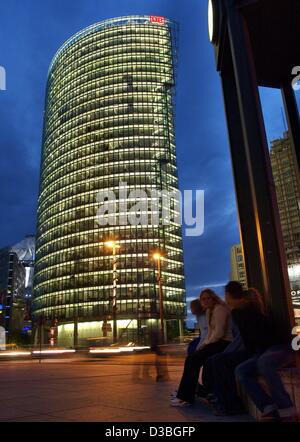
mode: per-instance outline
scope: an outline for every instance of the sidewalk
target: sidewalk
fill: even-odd
[[[149,355],[147,359],[130,357],[106,359],[97,359],[85,361],[75,360],[45,360],[40,364],[36,361],[16,361],[0,363],[0,386],[1,392],[0,421],[53,422],[85,422],[89,421],[124,422],[181,422],[254,421],[250,416],[230,417],[215,417],[209,409],[199,403],[189,408],[172,408],[169,404],[169,394],[177,388],[182,369],[176,360],[169,363],[170,382],[155,382],[156,373],[153,364],[154,360]],[[139,381],[138,374],[142,377]]]

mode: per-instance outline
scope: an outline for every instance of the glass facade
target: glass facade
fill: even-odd
[[[74,320],[84,325],[85,337],[89,328],[86,324],[91,323],[91,337],[101,336],[103,320],[111,320],[113,288],[112,252],[104,243],[112,238],[118,243],[117,260],[117,306],[118,336],[120,340],[149,340],[152,325],[157,326],[159,315],[158,289],[155,271],[155,262],[149,257],[154,247],[165,250],[162,269],[165,325],[169,338],[179,334],[179,325],[185,317],[185,295],[181,225],[173,221],[168,225],[127,225],[99,226],[96,217],[99,206],[97,195],[99,191],[113,190],[118,200],[119,182],[127,182],[128,191],[135,189],[151,190],[156,189],[176,190],[178,186],[174,126],[174,101],[177,51],[176,47],[177,24],[163,17],[132,16],[108,20],[92,25],[69,39],[60,49],[51,63],[47,84],[38,215],[33,310],[35,321],[42,317],[45,322],[57,321],[59,331],[66,328],[71,331]],[[134,203],[128,200],[128,211]],[[73,339],[69,332],[68,339]]]
[[[298,166],[291,138],[289,132],[285,132],[282,138],[273,140],[270,155],[273,175],[274,179],[281,224],[288,266],[288,270],[292,293],[292,300],[295,308],[296,316],[299,320],[300,298],[300,191],[298,177]]]

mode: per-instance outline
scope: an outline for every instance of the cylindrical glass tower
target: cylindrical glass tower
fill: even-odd
[[[132,16],[107,20],[88,27],[69,39],[59,50],[51,63],[47,85],[41,169],[33,309],[34,319],[48,325],[58,324],[58,343],[64,345],[80,344],[86,339],[112,335],[114,299],[116,304],[117,338],[120,342],[131,341],[147,344],[152,330],[158,326],[160,311],[158,284],[155,263],[150,257],[152,249],[162,249],[165,254],[162,264],[163,304],[165,332],[169,339],[179,335],[181,322],[185,316],[185,298],[181,225],[173,220],[166,226],[152,224],[132,225],[118,222],[114,225],[101,226],[97,221],[99,191],[113,190],[118,200],[120,182],[127,183],[128,192],[134,189],[143,189],[148,193],[153,189],[177,190],[178,186],[174,131],[173,104],[175,80],[177,27],[175,23],[162,17]],[[105,245],[108,239],[117,242],[115,261],[111,249]],[[128,212],[134,202],[128,198]]]

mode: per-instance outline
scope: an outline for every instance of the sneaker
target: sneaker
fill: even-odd
[[[177,398],[177,396],[178,390],[176,390],[170,394],[171,398]]]
[[[170,400],[170,405],[173,407],[186,407],[191,406],[191,404],[187,402],[181,400],[177,398]]]
[[[260,421],[265,422],[278,422],[281,420],[280,417],[279,413],[275,405],[270,405],[265,407],[261,417],[260,420]]]
[[[278,409],[277,408],[275,404],[273,404],[265,406],[262,413],[262,417],[268,416],[270,414],[274,411]]]

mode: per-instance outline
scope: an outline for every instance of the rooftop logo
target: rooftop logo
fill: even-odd
[[[295,76],[292,81],[292,86],[295,91],[296,91],[300,90],[300,66],[295,66],[292,70],[292,75]]]
[[[6,71],[4,67],[2,66],[0,66],[0,91],[2,91],[6,90]]]
[[[164,17],[158,16],[150,16],[150,22],[153,23],[161,24],[165,24],[166,21]]]

